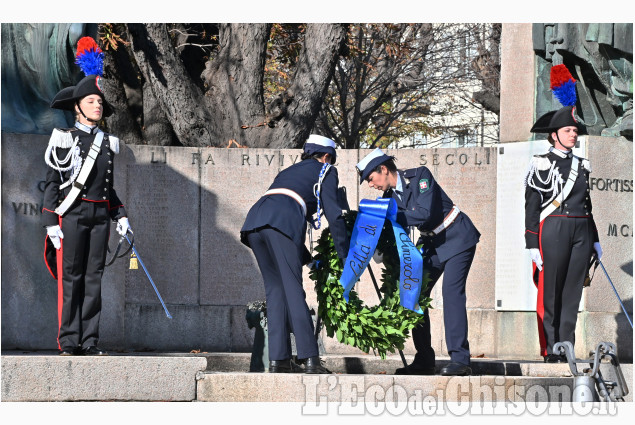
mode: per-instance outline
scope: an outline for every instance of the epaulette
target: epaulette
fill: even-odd
[[[543,171],[550,169],[551,165],[551,161],[545,156],[547,155],[534,155],[531,160],[530,164],[530,168],[535,168],[536,170]]]
[[[120,147],[119,138],[116,137],[110,134],[106,133],[106,136],[107,134],[110,145],[110,149],[114,152],[112,153],[118,154],[120,149],[119,150]]]
[[[404,169],[403,174],[404,178],[411,179],[415,177],[417,173],[418,168],[413,168],[405,170]]]
[[[591,165],[589,160],[585,158],[580,158],[581,160],[582,167],[588,171],[590,173],[592,172]]]
[[[73,128],[55,128],[53,131],[49,140],[49,145],[59,148],[71,148],[73,143],[73,136],[72,134]]]

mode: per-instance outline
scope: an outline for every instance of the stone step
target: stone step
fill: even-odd
[[[482,376],[458,377],[432,376],[358,375],[345,375],[341,374],[327,375],[248,373],[204,372],[197,375],[197,400],[213,402],[299,402],[305,405],[306,413],[320,411],[319,404],[323,402],[344,402],[373,404],[379,402],[455,402],[482,401],[486,402],[571,401],[573,392],[573,377],[528,377]]]
[[[471,360],[471,367],[474,375],[491,375],[549,377],[572,377],[568,364],[546,364],[541,360],[530,360],[492,359],[479,358]],[[341,374],[393,374],[397,368],[403,367],[403,363],[400,357],[396,355],[388,356],[383,360],[378,357],[370,355],[364,356],[336,355],[321,355],[327,368],[334,373]],[[208,363],[207,371],[214,372],[225,372],[242,371],[246,372],[250,370],[250,353],[204,353],[197,355],[206,356]],[[437,357],[436,364],[437,371],[450,362],[449,358]],[[405,355],[407,363],[413,362],[413,355]]]
[[[515,402],[571,401],[574,388],[574,379],[567,364],[546,364],[541,361],[522,361],[506,359],[471,359],[473,375],[469,377],[419,376],[393,376],[395,369],[403,366],[400,356],[389,356],[384,360],[371,356],[360,356],[330,355],[322,356],[326,366],[334,375],[278,374],[234,372],[238,370],[249,370],[249,359],[241,355],[208,354],[208,370],[197,375],[197,400],[223,402],[235,401],[254,402],[301,402],[304,414],[323,414],[326,407],[320,402],[360,402],[364,404],[387,401],[442,402],[488,401]],[[633,381],[632,364],[622,364],[621,369],[631,390]],[[449,359],[437,358],[437,370],[449,363]],[[577,363],[578,370],[582,371],[586,364]],[[628,394],[624,399],[631,402],[633,394]],[[613,379],[607,369],[604,377]],[[411,362],[413,356],[406,356],[406,361]]]
[[[324,375],[249,373],[250,353],[115,353],[102,357],[61,357],[52,352],[2,352],[2,401],[192,401],[239,402],[289,401],[303,403],[303,412],[319,414],[321,401],[351,401],[360,400],[366,403],[398,400],[448,402],[477,401],[503,401],[512,402],[529,401],[570,400],[574,390],[574,381],[567,365],[502,359],[472,359],[473,377],[419,376],[393,376],[395,368],[403,366],[399,356],[388,356],[385,360],[372,356],[323,355],[325,366],[335,374]],[[632,389],[632,364],[623,364],[622,369],[626,380]],[[437,359],[437,367],[442,367],[450,359]],[[632,402],[632,393],[625,399]],[[413,356],[406,356],[407,361],[411,361]]]
[[[207,362],[203,357],[138,355],[80,356],[64,357],[49,353],[32,353],[20,355],[2,353],[1,361],[2,401],[192,401],[196,399],[196,373],[206,370]]]

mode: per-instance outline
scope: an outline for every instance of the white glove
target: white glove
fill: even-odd
[[[130,228],[129,222],[127,217],[121,217],[118,221],[118,223],[116,227],[116,231],[122,236],[125,236],[126,234]]]
[[[537,268],[541,271],[543,262],[541,257],[540,250],[535,248],[533,248],[528,250],[532,261],[535,263]]]
[[[47,226],[46,231],[47,229],[47,234],[56,250],[59,250],[61,246],[61,241],[64,237],[63,233],[59,225],[56,225],[52,226]]]
[[[593,247],[597,254],[598,261],[599,260],[602,258],[603,251],[599,242],[594,242]]]
[[[377,249],[376,249],[373,256],[373,261],[374,259],[375,263],[379,264],[383,263],[383,253]]]

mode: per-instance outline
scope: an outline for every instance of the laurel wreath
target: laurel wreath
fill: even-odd
[[[377,249],[383,253],[383,269],[381,275],[381,287],[382,299],[379,304],[369,307],[365,305],[354,290],[350,290],[349,303],[345,301],[339,279],[343,270],[343,263],[339,260],[328,226],[322,233],[315,248],[316,253],[313,259],[320,265],[311,270],[309,276],[315,282],[318,304],[318,315],[321,319],[329,337],[335,336],[339,342],[355,347],[367,353],[372,350],[384,360],[387,352],[395,353],[395,349],[402,350],[412,328],[423,322],[423,316],[401,306],[399,300],[399,259],[394,236],[390,222],[386,221],[378,242]],[[421,293],[419,304],[422,310],[430,307],[431,299],[424,296],[429,280],[429,274],[424,270]],[[357,212],[352,210],[344,215],[349,236],[352,234]]]

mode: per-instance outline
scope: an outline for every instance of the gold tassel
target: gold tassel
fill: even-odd
[[[138,269],[138,260],[134,252],[131,255],[129,269],[134,270]]]

